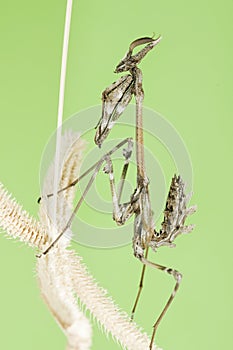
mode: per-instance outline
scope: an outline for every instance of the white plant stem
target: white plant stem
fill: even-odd
[[[54,192],[53,201],[53,206],[54,210],[53,215],[53,221],[56,222],[57,195],[58,185],[60,174],[58,171],[60,154],[61,148],[62,123],[63,117],[64,101],[65,87],[66,75],[66,71],[68,51],[69,39],[72,10],[72,0],[67,0],[66,15],[65,20],[64,37],[63,41],[62,60],[61,66],[60,83],[59,93],[58,112],[57,120],[56,143],[55,163],[54,172],[54,177],[53,194]]]

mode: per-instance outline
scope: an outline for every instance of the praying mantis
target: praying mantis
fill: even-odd
[[[132,138],[127,138],[119,143],[94,164],[77,179],[64,188],[59,189],[58,193],[62,192],[75,185],[83,178],[87,175],[92,172],[92,174],[80,198],[63,230],[44,252],[37,257],[47,254],[71,225],[76,214],[102,166],[104,165],[103,169],[109,178],[113,207],[113,220],[119,225],[124,225],[127,220],[134,215],[134,224],[133,247],[134,256],[142,262],[143,266],[138,291],[131,315],[132,320],[142,291],[146,265],[158,269],[167,273],[173,277],[175,281],[175,286],[161,313],[154,324],[149,349],[152,349],[156,332],[159,325],[175,296],[182,280],[182,274],[175,269],[158,264],[148,260],[148,251],[150,247],[155,253],[160,246],[174,246],[174,241],[177,236],[182,233],[188,233],[192,231],[194,225],[185,225],[185,219],[196,210],[195,206],[188,208],[187,205],[190,199],[190,195],[185,195],[185,186],[181,177],[174,175],[172,179],[168,195],[164,212],[164,218],[159,231],[155,229],[149,191],[149,180],[147,176],[144,156],[143,125],[143,106],[144,92],[142,86],[142,72],[138,66],[141,61],[160,41],[161,37],[157,38],[144,37],[137,39],[131,43],[125,56],[116,67],[115,73],[130,72],[110,85],[102,94],[102,115],[96,127],[96,132],[94,140],[96,144],[100,147],[107,137],[117,120],[124,111],[134,95],[136,103],[136,133],[135,137],[137,170],[136,187],[129,200],[125,203],[121,203],[121,197],[133,148],[133,142]],[[117,191],[115,181],[112,161],[111,159],[112,153],[125,146],[123,150],[124,163],[121,175],[120,184]],[[133,51],[137,46],[145,45],[142,49],[133,55]],[[51,192],[47,197],[54,196]]]

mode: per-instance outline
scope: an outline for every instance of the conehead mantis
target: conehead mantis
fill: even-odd
[[[116,67],[115,73],[130,72],[110,85],[102,94],[102,115],[96,127],[95,142],[100,148],[107,137],[117,120],[124,111],[134,95],[136,103],[136,133],[135,137],[136,147],[137,176],[136,181],[136,188],[126,203],[121,203],[121,195],[123,190],[133,146],[133,140],[128,138],[120,142],[77,179],[67,186],[59,190],[58,193],[64,191],[70,187],[75,185],[85,176],[92,172],[90,179],[85,188],[69,220],[62,231],[46,250],[38,256],[47,254],[71,225],[72,221],[99,171],[104,164],[104,172],[108,174],[113,204],[113,218],[118,225],[124,225],[129,218],[134,215],[134,225],[133,246],[134,256],[141,261],[143,265],[138,292],[136,297],[131,316],[132,320],[141,294],[146,265],[160,270],[172,275],[175,280],[175,285],[172,292],[163,309],[153,326],[153,330],[149,348],[152,349],[157,328],[175,296],[180,284],[182,277],[181,273],[174,269],[169,267],[163,266],[148,260],[148,249],[151,248],[154,252],[161,246],[174,246],[174,241],[177,236],[183,233],[188,233],[193,230],[193,225],[185,225],[186,218],[195,211],[195,207],[187,207],[191,195],[185,195],[185,186],[183,181],[180,176],[173,175],[168,195],[164,212],[164,218],[159,231],[155,229],[149,191],[149,180],[147,176],[144,156],[143,125],[143,106],[144,92],[142,86],[142,71],[137,67],[141,60],[161,41],[160,35],[157,39],[146,37],[140,38],[132,42],[125,56]],[[112,161],[111,157],[114,152],[125,145],[127,147],[123,151],[123,155],[125,159],[118,191],[116,188]],[[145,46],[133,56],[133,51],[136,47],[143,45]],[[46,196],[51,197],[53,193]]]

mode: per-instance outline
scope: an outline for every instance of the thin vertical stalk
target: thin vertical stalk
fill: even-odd
[[[72,9],[72,0],[67,0],[66,12],[65,23],[63,43],[62,58],[60,78],[59,98],[58,105],[57,127],[56,138],[55,166],[54,167],[54,179],[53,194],[54,192],[53,201],[53,209],[54,207],[53,216],[53,222],[56,223],[57,201],[57,194],[59,179],[59,167],[60,157],[61,145],[62,123],[63,118],[64,100],[65,86],[67,61],[68,51],[69,40],[70,28]]]

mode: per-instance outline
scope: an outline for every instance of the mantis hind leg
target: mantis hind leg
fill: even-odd
[[[131,313],[131,320],[133,320],[135,313],[140,297],[143,288],[143,284],[145,276],[146,265],[144,263],[142,269],[139,283],[138,290],[133,307]],[[147,260],[148,254],[148,252],[149,248],[148,246],[145,252],[145,257]]]
[[[160,323],[176,295],[182,279],[182,274],[176,270],[175,269],[166,267],[150,261],[145,257],[141,257],[140,259],[144,266],[150,266],[165,272],[173,276],[176,282],[171,294],[166,303],[162,311],[153,326],[153,330],[150,344],[149,349],[152,350],[155,337],[157,329]]]

